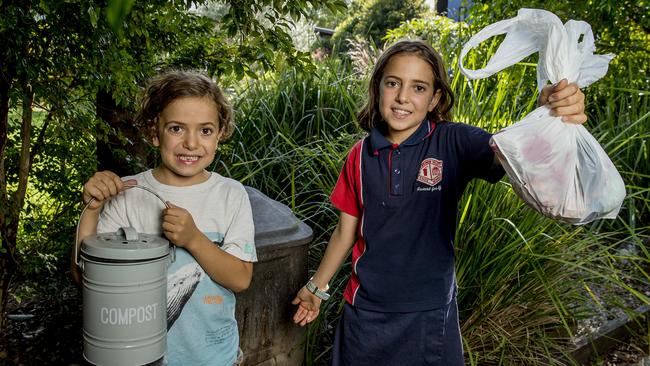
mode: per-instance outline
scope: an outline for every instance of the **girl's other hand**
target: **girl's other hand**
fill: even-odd
[[[539,96],[538,101],[538,106],[547,105],[551,108],[551,115],[561,117],[563,122],[578,124],[584,124],[587,120],[584,102],[585,97],[583,93],[578,87],[576,83],[569,83],[565,78],[555,85],[548,85],[543,88]]]
[[[115,196],[126,189],[125,184],[137,184],[137,180],[122,181],[118,175],[110,171],[101,171],[96,173],[84,184],[82,197],[84,204],[88,204],[94,197],[94,201],[88,206],[88,210],[96,210],[102,207],[107,199]]]
[[[320,304],[322,300],[310,292],[303,286],[291,304],[299,306],[293,318],[294,323],[304,326],[316,319],[319,313]]]

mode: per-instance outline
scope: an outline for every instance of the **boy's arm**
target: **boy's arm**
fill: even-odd
[[[197,240],[192,242],[191,245],[185,247],[194,257],[199,264],[212,280],[229,289],[235,292],[240,292],[246,290],[250,284],[253,277],[253,263],[244,261],[227,252],[222,250],[206,237],[203,233],[199,233],[201,237]]]
[[[240,292],[249,287],[252,278],[253,264],[242,260],[226,252],[217,246],[198,229],[190,213],[183,208],[174,205],[168,202],[171,207],[164,210],[162,227],[164,235],[175,245],[187,249],[212,280],[235,292]]]
[[[359,219],[344,212],[341,212],[338,224],[334,230],[330,239],[322,260],[317,270],[311,281],[321,290],[326,289],[327,285],[346,258],[355,241],[356,237],[357,224]],[[321,299],[310,292],[303,286],[292,303],[299,306],[293,318],[294,322],[303,326],[312,321],[318,316]]]
[[[244,261],[224,251],[207,238],[203,233],[199,233],[200,237],[185,247],[194,257],[199,264],[212,280],[235,292],[240,292],[246,290],[249,286],[252,279],[253,267],[253,263]]]

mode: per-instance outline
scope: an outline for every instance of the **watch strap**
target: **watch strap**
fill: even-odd
[[[324,290],[319,289],[317,285],[310,279],[305,286],[307,290],[322,300],[327,300],[330,298],[330,294],[326,292],[329,288],[328,284],[327,286],[326,284],[326,289]]]

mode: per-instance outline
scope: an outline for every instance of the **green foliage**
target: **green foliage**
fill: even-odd
[[[396,27],[402,22],[419,17],[428,10],[423,0],[410,0],[406,1],[400,0],[360,0],[352,3],[348,12],[348,17],[341,22],[336,28],[332,41],[340,47],[344,48],[346,39],[369,39],[379,46],[387,31]]]
[[[308,19],[313,20],[314,24],[317,26],[333,29],[345,18],[345,15],[348,8],[346,4],[342,4],[338,6],[329,6],[324,9],[323,8],[315,10],[312,14]]]
[[[627,196],[624,206],[619,215],[620,219],[614,222],[602,222],[592,228],[596,230],[620,230],[624,228],[634,231],[639,230],[650,221],[650,93],[627,88],[625,84],[621,85],[619,81],[608,79],[607,83],[598,85],[599,89],[607,98],[603,99],[601,95],[588,95],[587,103],[590,108],[594,126],[592,131],[608,154],[621,174],[626,185]]]
[[[386,33],[385,40],[389,44],[403,38],[410,39],[420,39],[425,40],[444,57],[446,61],[451,62],[457,59],[459,52],[463,45],[471,36],[468,25],[463,22],[455,22],[447,17],[431,14],[425,17],[413,19],[403,22],[400,26],[390,30]]]
[[[24,208],[21,214],[21,228],[18,245],[21,254],[23,271],[27,274],[39,270],[38,262],[43,260],[42,266],[51,268],[53,264],[60,266],[62,261],[68,258],[70,246],[74,239],[74,229],[78,216],[80,200],[80,190],[88,176],[95,170],[94,159],[95,143],[76,127],[62,122],[58,119],[43,128],[47,128],[44,132],[49,138],[42,143],[40,153],[34,157],[29,185]],[[81,119],[85,117],[89,124],[93,124],[93,112],[89,115],[76,114],[77,118]],[[45,259],[51,254],[58,259],[49,265]]]
[[[562,326],[562,319],[568,315],[555,305],[558,294],[563,294],[566,299],[575,296],[576,289],[567,279],[574,273],[560,263],[548,258],[569,256],[576,252],[564,252],[562,247],[571,242],[573,231],[569,229],[564,237],[554,238],[564,230],[552,220],[540,219],[539,214],[527,208],[514,194],[508,184],[502,183],[493,185],[482,182],[474,182],[466,191],[460,204],[462,215],[456,234],[457,257],[458,298],[462,331],[467,349],[476,364],[501,364],[503,355],[514,364],[545,364],[548,359],[545,350],[550,345],[557,353],[561,348],[557,343],[540,340],[545,332],[558,332]]]
[[[356,96],[360,94],[361,85],[348,74],[348,66],[335,59],[327,59],[322,63],[316,64],[313,72],[303,72],[296,68],[287,68],[275,74],[270,72],[262,79],[240,85],[236,90],[235,105],[237,129],[230,141],[223,145],[219,158],[220,169],[227,169],[227,173],[247,184],[258,188],[273,198],[294,206],[292,202],[301,201],[308,203],[309,199],[300,200],[293,196],[318,190],[326,197],[340,171],[335,159],[326,163],[336,172],[328,176],[327,185],[322,182],[324,171],[306,169],[310,164],[300,169],[292,167],[293,163],[305,164],[313,160],[301,155],[309,150],[328,149],[329,141],[335,141],[341,137],[356,134],[358,130],[353,122],[358,105]],[[306,178],[311,173],[316,174],[313,180],[298,179],[307,186],[298,186],[298,192],[291,188],[298,176]],[[319,183],[312,190],[308,182]]]
[[[52,275],[55,266],[60,270],[61,262],[67,260],[74,233],[74,226],[78,217],[80,198],[79,189],[93,170],[94,142],[81,133],[78,126],[62,123],[63,115],[56,115],[43,110],[37,110],[34,119],[34,126],[40,135],[49,137],[37,144],[38,137],[33,138],[34,144],[39,146],[38,151],[34,151],[30,180],[23,209],[20,213],[20,222],[17,248],[21,275],[41,275],[43,271]],[[8,137],[9,143],[5,154],[8,182],[18,182],[18,163],[21,147],[19,130],[15,128],[20,126],[20,116],[13,113],[10,117],[11,130]],[[75,114],[76,119],[93,123],[94,111],[87,111],[87,115]],[[16,183],[12,183],[9,188],[16,189]]]
[[[112,29],[118,33],[122,31],[122,24],[125,18],[130,11],[132,7],[135,0],[108,0],[108,6],[106,12],[106,17],[108,22]]]

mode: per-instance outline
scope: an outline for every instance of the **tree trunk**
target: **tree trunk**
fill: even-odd
[[[99,90],[96,96],[96,113],[99,118],[110,127],[108,136],[97,139],[97,148],[98,170],[109,170],[121,176],[136,174],[151,166],[154,162],[151,150],[145,141],[144,137],[134,125],[133,113],[116,104],[110,91],[104,90]]]
[[[22,117],[21,130],[21,146],[18,176],[18,186],[14,194],[13,207],[13,213],[18,221],[24,204],[28,182],[29,174],[31,167],[31,140],[33,116],[32,106],[34,98],[34,93],[32,87],[28,81],[24,81],[22,86],[23,92]]]
[[[16,268],[16,264],[13,257],[15,249],[16,238],[15,234],[11,230],[10,207],[7,189],[7,185],[5,167],[5,149],[7,145],[8,137],[8,124],[9,104],[10,100],[9,93],[13,78],[13,74],[12,70],[3,70],[0,73],[0,265],[1,271],[0,276],[0,329],[4,329],[5,325],[5,312],[7,301],[9,283]],[[6,54],[2,53],[2,60],[7,60]]]
[[[15,273],[17,266],[15,255],[20,218],[20,214],[24,205],[31,162],[30,154],[31,150],[31,142],[32,120],[33,112],[32,107],[34,95],[31,85],[27,81],[23,81],[22,88],[23,93],[20,160],[18,174],[18,186],[10,198],[6,188],[6,182],[3,178],[4,189],[5,188],[3,201],[7,201],[0,216],[0,228],[3,251],[0,255],[0,262],[3,268],[0,280],[1,292],[0,297],[0,314],[2,314],[2,320],[0,320],[0,325],[4,328],[6,306],[8,299],[8,292],[10,283]]]
[[[4,329],[6,325],[6,318],[5,314],[8,301],[10,283],[16,271],[16,263],[14,259],[15,251],[15,246],[7,248],[6,249],[4,243],[2,248],[5,249],[0,255],[0,268],[2,269],[0,275],[0,287],[1,291],[0,296],[0,329]],[[15,244],[17,236],[13,235],[13,239],[9,237],[12,233],[3,231],[2,236],[2,242],[12,240]]]

